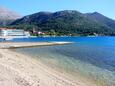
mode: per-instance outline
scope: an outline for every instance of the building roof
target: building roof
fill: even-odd
[[[0,28],[0,30],[7,30],[11,29],[11,30],[15,28]]]

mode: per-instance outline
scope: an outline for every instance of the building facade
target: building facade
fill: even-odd
[[[26,33],[24,30],[20,29],[12,29],[4,28],[0,28],[0,36],[30,36],[29,32],[26,31]]]

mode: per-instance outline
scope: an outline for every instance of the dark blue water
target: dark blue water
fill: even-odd
[[[56,66],[60,68],[62,68],[68,72],[69,70],[71,74],[73,72],[74,74],[78,71],[87,76],[89,76],[95,80],[100,82],[100,80],[101,80],[108,83],[106,84],[109,86],[115,86],[115,37],[48,37],[42,38],[43,37],[39,38],[34,38],[26,39],[28,38],[22,39],[16,39],[12,40],[16,42],[18,41],[19,42],[23,41],[27,42],[29,41],[33,42],[44,41],[65,41],[76,42],[73,44],[57,46],[49,46],[33,48],[29,48],[19,49],[18,52],[22,52],[32,56],[35,57],[36,57],[42,61],[47,64]]]

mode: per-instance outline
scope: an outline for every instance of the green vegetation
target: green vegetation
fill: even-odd
[[[65,10],[67,11],[61,11],[53,13],[41,12],[27,16],[24,17],[15,21],[11,24],[6,27],[15,28],[19,28],[30,31],[31,32],[32,32],[34,28],[36,32],[37,31],[41,31],[45,33],[45,35],[63,36],[67,35],[68,36],[83,36],[98,35],[102,36],[106,35],[113,36],[115,35],[115,28],[112,28],[106,25],[99,22],[95,21],[92,19],[83,14],[76,11],[69,11]]]

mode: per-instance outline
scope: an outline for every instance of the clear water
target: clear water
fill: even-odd
[[[56,68],[54,67],[61,69],[66,72],[69,73],[70,73],[76,77],[78,77],[74,75],[77,75],[78,72],[83,75],[94,80],[98,83],[105,84],[105,82],[107,86],[115,86],[115,37],[54,37],[42,38],[43,37],[39,38],[21,39],[16,39],[12,41],[19,41],[17,42],[26,41],[36,42],[39,41],[67,41],[76,42],[73,44],[57,46],[50,46],[31,48],[27,48],[17,49],[17,51],[31,56],[36,58],[40,60],[44,63],[48,65],[53,68]]]

